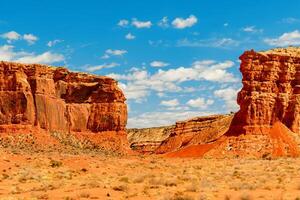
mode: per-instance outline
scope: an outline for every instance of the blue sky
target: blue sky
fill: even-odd
[[[129,114],[128,127],[145,127],[171,124],[178,120],[187,119],[191,117],[219,113],[226,113],[237,110],[236,95],[242,85],[238,57],[247,49],[264,50],[276,47],[293,45],[300,46],[300,1],[296,0],[283,1],[279,0],[268,1],[262,0],[245,1],[241,0],[216,1],[148,0],[139,1],[135,0],[99,0],[73,1],[69,0],[11,1],[1,1],[0,14],[0,60],[4,60],[31,63],[42,63],[58,66],[65,66],[72,70],[110,76],[117,79],[126,96],[129,107]]]

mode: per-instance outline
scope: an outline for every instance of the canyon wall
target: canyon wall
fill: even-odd
[[[232,117],[233,119],[233,114],[229,114],[227,115],[215,115],[199,117],[196,117],[188,120],[176,122],[175,126],[172,132],[168,138],[162,142],[160,146],[157,148],[156,153],[160,154],[174,151],[192,145],[205,144],[216,140],[227,132],[231,123]]]
[[[237,101],[240,106],[240,110],[236,114],[232,123],[231,130],[232,134],[262,134],[267,133],[275,122],[279,121],[289,128],[292,131],[296,133],[300,133],[300,53],[300,49],[298,48],[289,47],[284,49],[275,49],[263,52],[247,51],[239,57],[241,61],[240,70],[243,76],[242,82],[244,86],[238,95]]]
[[[201,156],[217,158],[234,157],[271,158],[273,157],[288,156],[296,157],[300,155],[299,151],[300,141],[300,52],[300,48],[294,47],[280,48],[259,52],[253,50],[244,52],[240,57],[241,62],[240,69],[243,77],[242,81],[243,87],[238,94],[237,101],[241,108],[234,116],[227,132],[213,142],[207,142],[203,144],[190,145],[167,154],[170,157],[178,157]],[[201,131],[198,135],[204,134]]]
[[[129,142],[131,144],[131,148],[139,152],[146,153],[153,153],[162,154],[178,150],[186,147],[192,145],[201,144],[205,144],[213,141],[225,134],[229,127],[233,116],[233,114],[226,115],[215,115],[200,117],[196,117],[188,120],[175,122],[177,123],[174,126],[158,127],[139,129],[131,129],[127,130]]]
[[[124,135],[126,139],[125,129],[127,121],[127,108],[124,95],[117,85],[116,81],[108,77],[92,75],[84,73],[76,73],[68,71],[66,68],[57,67],[52,67],[36,64],[21,64],[9,62],[0,62],[0,131],[4,132],[11,127],[10,131],[19,127],[36,128],[40,128],[50,132],[60,132],[65,133],[78,132],[89,132],[93,133],[106,132],[113,132]]]
[[[136,151],[142,153],[154,153],[159,146],[161,146],[162,142],[166,140],[166,139],[170,137],[170,134],[172,134],[175,126],[164,126],[162,127],[141,128],[137,129],[138,128],[128,129],[127,130],[127,135],[129,143],[131,148]]]

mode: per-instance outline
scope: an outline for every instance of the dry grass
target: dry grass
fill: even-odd
[[[166,159],[155,157],[113,157],[101,155],[97,156],[86,154],[75,155],[71,154],[48,153],[16,154],[0,149],[0,199],[8,197],[12,199],[98,199],[154,199],[177,200],[223,199],[227,200],[232,199],[248,200],[253,199],[300,199],[300,179],[299,174],[300,159],[294,159],[290,158],[274,160],[234,159],[229,160],[207,159]]]

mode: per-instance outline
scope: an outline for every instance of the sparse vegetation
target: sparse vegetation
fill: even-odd
[[[298,175],[299,171],[300,159],[257,160],[253,159],[228,159],[224,160],[212,159],[195,159],[191,160],[179,159],[173,159],[138,157],[131,159],[111,156],[88,154],[67,154],[36,152],[29,154],[15,154],[6,150],[0,149],[0,199],[2,196],[23,197],[42,199],[53,199],[53,195],[58,199],[129,199],[133,198],[176,200],[223,199],[227,200],[232,199],[273,199],[278,197],[285,199],[295,199],[300,196]],[[282,197],[280,191],[286,191]]]

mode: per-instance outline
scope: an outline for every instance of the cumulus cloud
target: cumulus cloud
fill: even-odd
[[[170,64],[162,61],[152,61],[150,64],[150,66],[155,67],[165,67],[169,65]]]
[[[49,51],[45,52],[41,54],[30,53],[23,51],[14,51],[14,46],[10,45],[3,45],[5,46],[0,46],[0,60],[11,61],[26,63],[31,63],[50,64],[60,62],[65,60],[64,56],[61,54],[53,53]]]
[[[284,33],[280,36],[276,38],[267,38],[263,41],[266,43],[271,46],[283,46],[296,45],[300,45],[300,32],[298,30],[294,30],[296,31]]]
[[[173,27],[178,29],[182,29],[186,28],[191,27],[196,24],[198,20],[194,15],[190,15],[189,17],[185,19],[183,18],[177,18],[172,21],[172,23]]]
[[[141,28],[150,28],[152,26],[152,22],[150,21],[139,21],[139,20],[135,18],[133,19],[132,20],[131,24],[135,27],[140,29]]]
[[[38,39],[38,37],[32,34],[25,34],[24,33],[23,38],[27,43],[28,41],[28,44],[34,44]]]
[[[166,126],[171,124],[175,124],[176,121],[185,120],[193,117],[204,116],[212,114],[213,113],[208,112],[190,111],[175,110],[173,111],[160,111],[148,112],[134,116],[129,116],[128,120],[128,124],[127,127],[130,128],[141,128],[157,126]]]
[[[30,34],[24,34],[23,36],[15,31],[9,31],[11,32],[6,32],[8,33],[1,34],[1,38],[6,39],[8,43],[10,43],[14,41],[21,40],[23,39],[24,40],[29,44],[30,44],[30,45],[35,43],[38,39],[38,37],[34,35],[29,33]]]
[[[118,26],[123,27],[125,27],[129,25],[129,21],[125,19],[123,19],[118,22]]]
[[[129,33],[125,35],[125,38],[128,40],[133,40],[137,37],[133,35],[134,34]]]
[[[214,91],[214,95],[217,97],[222,99],[223,100],[224,100],[227,111],[237,111],[239,107],[238,106],[236,101],[237,97],[237,94],[240,89],[235,89],[231,87],[226,88],[217,90]]]
[[[56,40],[49,41],[47,44],[48,47],[52,47],[59,43],[63,42],[63,40],[55,39]]]
[[[185,38],[178,41],[177,42],[177,46],[180,47],[205,47],[218,48],[222,48],[235,47],[239,45],[240,43],[240,42],[231,38],[215,38],[204,40],[190,40]]]
[[[137,84],[138,85],[132,84],[126,84],[119,82],[118,84],[125,94],[127,100],[133,100],[138,103],[141,103],[145,101],[148,96],[149,96],[150,92],[145,85],[141,85]]]
[[[214,102],[215,101],[211,99],[207,99],[207,100],[204,98],[199,97],[199,98],[194,99],[190,99],[187,103],[188,106],[195,108],[205,109],[206,108],[210,105],[212,105]]]
[[[12,43],[10,42],[21,39],[22,37],[20,34],[14,31],[11,31],[3,34],[1,34],[1,38],[6,39],[8,43]]]
[[[117,50],[108,49],[104,52],[106,53],[100,58],[105,59],[110,58],[110,56],[122,56],[128,52],[125,50],[121,50],[115,49]]]
[[[38,63],[49,64],[64,61],[64,56],[60,54],[54,53],[47,51],[47,52],[37,55],[34,54],[26,56],[21,57],[16,60],[17,62],[28,63]]]
[[[223,83],[234,83],[239,80],[231,73],[227,71],[227,70],[235,65],[232,61],[217,62],[212,60],[195,61],[190,67],[181,67],[165,70],[160,69],[152,74],[144,69],[133,69],[130,73],[126,74],[117,74],[113,73],[107,75],[123,82],[126,87],[125,94],[128,99],[134,99],[135,96],[137,101],[141,102],[141,98],[147,98],[140,95],[134,95],[134,97],[130,97],[130,95],[135,88],[137,88],[137,92],[144,94],[151,91],[160,92],[158,93],[166,92],[170,92],[195,91],[193,90],[189,90],[181,86],[182,83],[189,81],[207,81]],[[127,93],[128,88],[131,88],[130,93]]]
[[[249,26],[245,27],[242,29],[244,32],[253,33],[262,33],[263,31],[263,29],[259,29],[254,26]]]
[[[179,105],[180,104],[178,100],[179,99],[173,99],[171,100],[164,100],[160,102],[160,106],[161,105],[169,107],[174,107]]]
[[[92,72],[100,70],[106,68],[113,68],[117,66],[119,66],[119,65],[118,63],[114,63],[106,64],[105,62],[105,64],[94,66],[90,66],[86,68],[87,71]]]

